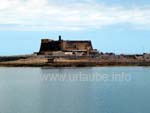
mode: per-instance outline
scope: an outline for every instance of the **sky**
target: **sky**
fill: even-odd
[[[26,54],[30,54],[39,51],[40,45],[40,40],[43,38],[48,38],[56,40],[58,39],[58,35],[61,35],[64,40],[91,40],[93,44],[93,47],[103,52],[113,52],[117,54],[123,54],[121,53],[129,54],[133,54],[150,53],[150,44],[149,46],[150,38],[150,0],[0,0],[0,56],[11,55]]]

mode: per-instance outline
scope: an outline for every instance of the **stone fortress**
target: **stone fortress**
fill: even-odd
[[[41,55],[45,55],[60,56],[87,56],[96,54],[99,52],[95,49],[93,49],[92,42],[89,40],[81,40],[77,41],[77,40],[72,41],[68,40],[63,40],[60,35],[58,40],[44,39],[41,40],[41,45],[40,50],[38,54]]]

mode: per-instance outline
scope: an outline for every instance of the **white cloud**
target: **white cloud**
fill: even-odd
[[[56,0],[23,0],[0,0],[0,29],[21,30],[80,30],[96,28],[102,28],[106,26],[108,26],[120,24],[127,24],[131,25],[136,28],[150,28],[150,7],[142,8],[143,7],[128,8],[128,9],[122,6],[117,7],[115,6],[109,6],[102,4],[100,4],[94,1],[87,0],[81,1],[83,2],[72,0],[70,3],[69,0],[64,3],[60,2]]]

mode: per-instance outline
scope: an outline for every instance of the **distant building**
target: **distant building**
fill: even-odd
[[[74,40],[75,41],[67,40],[62,40],[60,35],[58,40],[44,39],[41,40],[41,45],[40,49],[39,54],[56,55],[60,55],[58,56],[65,55],[76,55],[80,56],[85,55],[90,55],[91,52],[93,55],[93,51],[94,53],[96,52],[98,52],[94,50],[92,44],[90,40],[78,40],[80,41]]]

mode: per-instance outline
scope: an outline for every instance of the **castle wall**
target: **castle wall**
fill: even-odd
[[[60,51],[61,49],[60,42],[59,41],[47,40],[42,40],[41,43],[41,45],[39,53],[41,53],[53,51]]]
[[[66,41],[58,39],[60,40],[56,41],[47,39],[42,39],[41,41],[41,45],[39,53],[41,54],[50,53],[56,51],[86,51],[84,52],[88,51],[93,50],[92,44],[91,41],[70,41],[66,40]]]
[[[68,51],[80,50],[83,51],[92,50],[93,49],[92,45],[90,41],[65,41],[63,45],[63,50]]]

